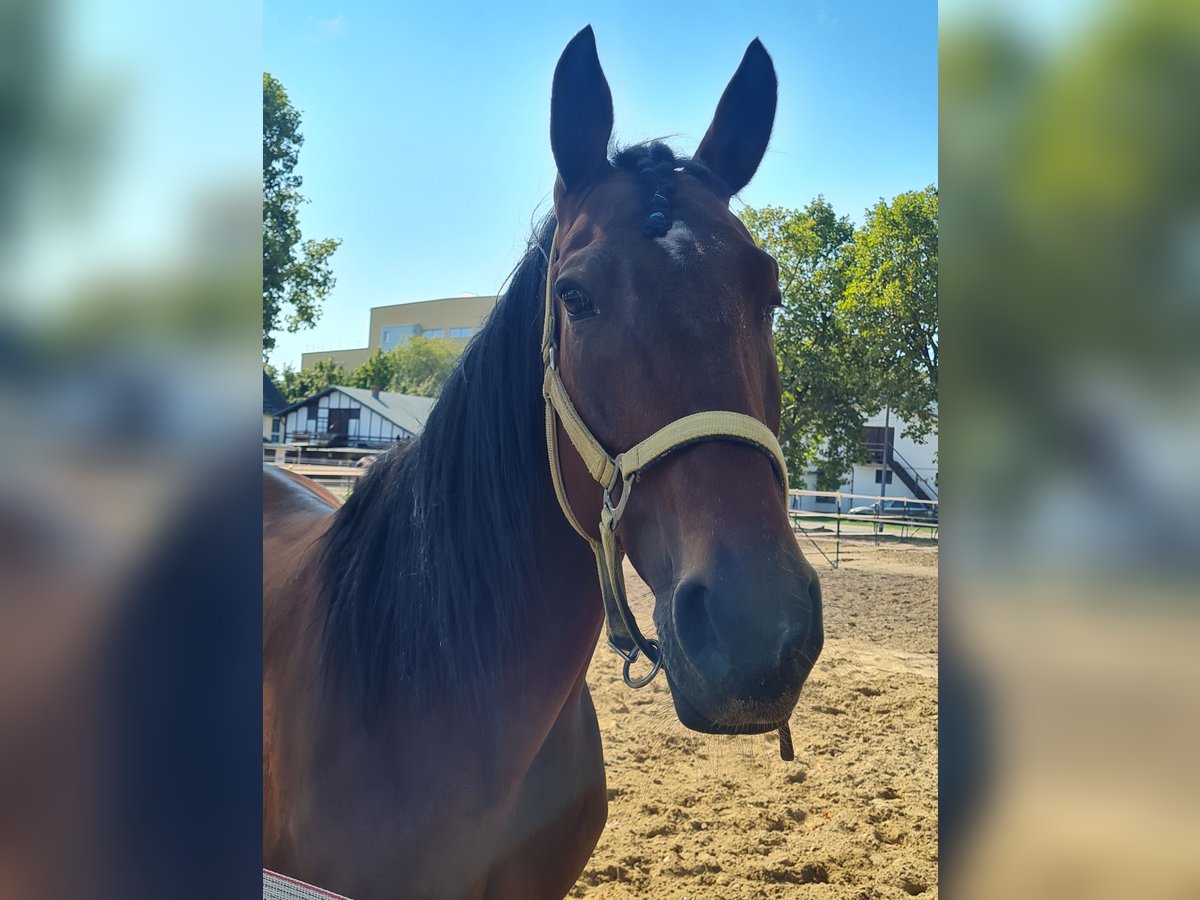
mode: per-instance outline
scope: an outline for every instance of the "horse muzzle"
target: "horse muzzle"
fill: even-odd
[[[676,710],[682,724],[695,731],[718,734],[752,734],[773,730],[787,722],[824,643],[819,581],[810,571],[790,577],[770,590],[760,582],[755,591],[743,580],[744,590],[735,592],[693,574],[683,578],[657,607],[670,609],[657,623],[663,647],[664,665]]]

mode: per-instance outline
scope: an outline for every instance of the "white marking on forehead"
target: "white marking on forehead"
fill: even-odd
[[[666,234],[654,240],[664,248],[675,262],[683,263],[689,254],[694,253],[698,254],[703,252],[691,228],[681,220],[676,219]]]

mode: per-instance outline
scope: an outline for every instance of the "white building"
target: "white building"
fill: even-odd
[[[343,386],[331,386],[308,398],[283,409],[278,415],[282,422],[280,437],[284,443],[323,447],[353,447],[382,449],[396,442],[412,439],[420,433],[436,401],[432,398]]]
[[[869,454],[868,462],[854,465],[849,476],[839,489],[843,493],[861,495],[858,499],[842,504],[842,513],[850,506],[860,506],[870,502],[860,497],[880,497],[907,499],[938,500],[938,436],[936,430],[921,443],[912,439],[907,430],[907,424],[882,411],[867,420],[864,429],[864,445]],[[804,496],[790,500],[792,508],[817,511],[833,511],[836,507],[836,498]],[[792,473],[792,488],[816,490],[817,476],[815,470],[802,475]],[[889,465],[885,468],[884,459],[887,443],[891,450],[887,453]]]
[[[282,394],[264,370],[263,375],[263,442],[266,443],[278,441],[280,427],[279,413],[288,406]]]

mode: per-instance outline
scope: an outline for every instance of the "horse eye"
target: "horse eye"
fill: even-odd
[[[560,296],[570,320],[574,321],[596,315],[598,311],[588,298],[579,289],[569,288],[561,291]]]

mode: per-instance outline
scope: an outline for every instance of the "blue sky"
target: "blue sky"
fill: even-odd
[[[548,141],[549,94],[554,64],[570,36],[590,22],[614,97],[616,139],[628,142],[664,136],[681,152],[693,151],[749,41],[758,36],[773,56],[780,82],[779,110],[771,146],[755,180],[740,195],[744,204],[801,207],[819,193],[856,222],[874,201],[937,182],[937,11],[935,2],[793,2],[664,4],[606,0],[604,4],[534,8],[512,4],[267,2],[264,7],[263,67],[281,81],[303,117],[304,146],[299,169],[309,200],[300,218],[305,236],[343,239],[333,264],[338,283],[315,330],[280,337],[271,361],[296,365],[303,350],[365,346],[371,306],[462,294],[497,292],[520,253],[535,217],[546,211],[555,171]]]

